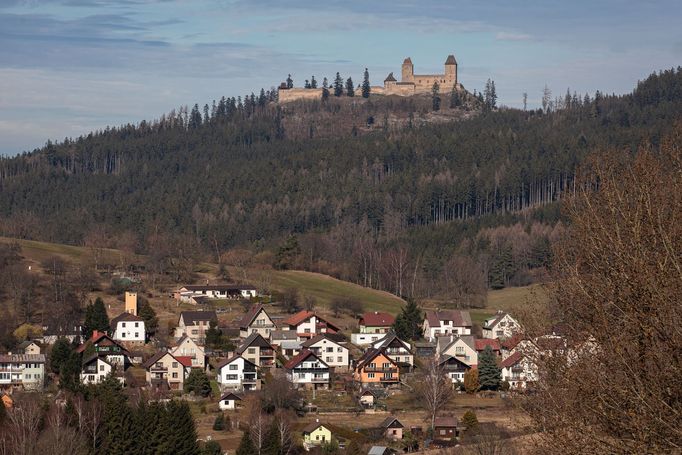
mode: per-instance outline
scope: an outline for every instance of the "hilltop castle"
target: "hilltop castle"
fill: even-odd
[[[409,57],[405,59],[402,65],[401,78],[399,83],[391,72],[384,81],[384,88],[383,93],[387,95],[396,94],[394,95],[408,96],[420,93],[428,93],[432,90],[434,83],[438,83],[441,92],[449,92],[454,87],[460,88],[458,84],[457,69],[457,62],[454,55],[449,55],[446,60],[444,66],[445,69],[444,74],[414,75],[414,65]]]
[[[409,57],[403,61],[400,82],[397,81],[392,72],[385,78],[383,86],[371,86],[371,94],[387,95],[410,96],[418,94],[431,93],[434,83],[438,82],[440,93],[449,93],[454,87],[458,90],[463,89],[458,80],[458,64],[453,54],[449,55],[445,61],[443,74],[434,74],[422,75],[414,74],[414,65]],[[320,99],[322,92],[322,88],[287,88],[284,82],[278,89],[279,102],[286,102],[301,99]],[[358,86],[358,95],[360,90]]]

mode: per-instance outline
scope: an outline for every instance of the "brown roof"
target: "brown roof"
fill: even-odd
[[[458,310],[442,310],[440,311],[429,311],[426,313],[426,317],[431,327],[440,326],[440,321],[453,321],[453,325],[459,327],[471,327],[472,324],[470,315],[468,311]]]
[[[136,321],[134,322],[144,321],[144,319],[131,313],[125,312],[124,312],[114,318],[110,321],[110,326],[113,330],[117,326],[118,322]]]
[[[411,58],[409,57],[405,59],[403,63],[404,64],[412,64]]]
[[[383,420],[379,426],[381,428],[404,428],[404,426],[397,418],[393,416],[388,416],[384,421]],[[395,422],[397,425],[393,424]]]
[[[500,351],[500,343],[498,339],[475,339],[475,351],[483,351],[489,345],[493,351]]]
[[[186,285],[181,287],[189,291],[225,291],[227,292],[231,291],[252,290],[256,290],[256,288],[249,285],[232,284],[228,285]]]
[[[525,337],[521,334],[516,334],[509,338],[505,339],[500,342],[501,347],[510,350],[517,346],[524,338]]]
[[[455,417],[436,417],[434,423],[434,427],[456,428],[458,423],[458,419]]]
[[[307,348],[312,346],[318,342],[324,339],[327,339],[337,344],[339,344],[338,337],[329,336],[334,334],[332,334],[322,333],[324,334],[319,334],[312,338],[302,343],[301,346]]]
[[[242,399],[241,397],[233,392],[227,392],[221,396],[220,401],[222,401],[228,399],[238,400],[241,401]]]
[[[448,56],[445,62],[445,65],[456,65],[457,63],[455,58],[452,54]]]
[[[307,359],[308,357],[313,356],[324,365],[328,365],[324,362],[316,355],[311,351],[307,349],[303,349],[300,353],[289,360],[283,367],[290,370],[294,368],[299,364]]]
[[[310,433],[314,431],[319,427],[321,426],[325,426],[326,428],[330,428],[329,427],[319,422],[311,422],[302,429],[303,434],[304,433]]]
[[[384,82],[388,82],[393,81],[393,82],[397,81],[393,74],[393,72],[389,73],[389,74],[384,81]]]
[[[46,356],[43,354],[8,354],[6,355],[0,355],[0,363],[46,363]]]
[[[514,365],[520,361],[523,357],[523,354],[520,352],[515,352],[501,362],[501,366],[504,368],[510,367]]]
[[[253,321],[259,313],[263,308],[263,304],[254,304],[249,310],[242,318],[239,324],[239,328],[247,328]]]
[[[158,361],[166,355],[170,355],[171,357],[176,358],[170,352],[161,350],[163,351],[158,352],[153,356],[143,363],[143,368],[148,369],[152,366]]]
[[[237,353],[240,354],[242,353],[249,347],[255,346],[263,348],[272,348],[272,345],[263,337],[259,333],[255,332],[249,335],[244,341],[236,350]]]
[[[390,326],[395,322],[395,318],[391,314],[383,312],[369,312],[365,313],[361,316],[359,321],[360,325],[376,327],[377,326]]]
[[[235,360],[239,358],[241,358],[246,362],[252,364],[253,366],[257,366],[256,364],[245,358],[244,358],[239,354],[235,354],[235,355],[218,363],[216,367],[217,370],[222,368],[226,365],[230,364],[231,363]]]
[[[386,359],[391,363],[397,366],[397,365],[384,351],[384,349],[369,348],[357,362],[356,369],[361,369],[373,360],[379,355],[383,354]]]
[[[196,322],[201,321],[209,321],[213,320],[217,321],[217,316],[215,311],[182,311],[180,317],[182,318],[186,325],[195,325]]]

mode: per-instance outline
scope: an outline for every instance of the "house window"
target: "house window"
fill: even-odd
[[[178,378],[178,374],[177,372],[173,372],[172,374],[172,378],[176,379]]]
[[[138,328],[139,327],[139,323],[137,322],[135,322],[135,328]]]
[[[311,330],[309,328],[305,328],[307,329],[304,329],[304,333],[311,333]]]
[[[234,364],[230,364],[232,365],[229,365],[229,370],[238,370],[238,365]]]
[[[192,335],[198,335],[198,330],[196,329],[192,329],[191,332]]]
[[[172,366],[173,368],[177,368],[178,366],[178,362],[172,362]]]
[[[126,323],[124,322],[122,322],[121,325],[124,329],[126,327]]]
[[[333,347],[327,347],[326,350],[326,352],[331,353],[329,352],[333,352]]]
[[[384,363],[383,362],[382,366],[385,370],[386,369],[390,367],[390,363]]]
[[[248,353],[250,354],[254,354],[256,353],[256,349],[254,348],[248,348]]]
[[[139,338],[139,332],[135,332],[135,338]]]
[[[333,357],[331,356],[327,356],[326,358],[326,362],[333,362]]]
[[[369,368],[371,369],[375,369],[376,367],[376,363],[373,362],[369,364]]]
[[[342,347],[338,347],[337,350],[337,352],[343,352],[343,348]]]
[[[99,367],[99,371],[104,371],[105,368],[104,365],[100,365]]]
[[[339,362],[339,363],[343,362],[343,358],[340,356],[337,357],[337,362]]]
[[[441,434],[439,435],[446,435],[446,430],[442,429],[441,429],[439,433]]]
[[[369,379],[373,379],[375,378],[375,374],[373,373],[368,373],[368,377]]]
[[[238,380],[238,375],[232,374],[227,374],[226,376],[226,380]]]
[[[125,338],[126,337],[126,333],[124,332],[122,332],[121,337],[121,338]]]

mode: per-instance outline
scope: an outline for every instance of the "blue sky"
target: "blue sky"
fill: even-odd
[[[678,0],[571,0],[468,0],[375,1],[173,0],[0,0],[0,154],[13,154],[43,145],[47,139],[64,139],[113,125],[155,118],[177,106],[208,103],[223,96],[235,96],[275,86],[291,72],[297,86],[314,74],[320,80],[337,72],[358,80],[368,66],[373,84],[380,84],[389,71],[399,72],[401,60],[410,55],[418,73],[440,72],[447,54],[454,53],[458,60],[460,80],[468,90],[481,89],[488,77],[495,80],[501,104],[520,107],[523,91],[528,92],[530,105],[537,105],[545,83],[557,94],[563,94],[568,87],[579,92],[627,92],[652,71],[682,65],[682,3]]]

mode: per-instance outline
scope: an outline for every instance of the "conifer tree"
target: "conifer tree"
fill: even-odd
[[[77,391],[80,384],[81,360],[81,354],[74,350],[70,352],[70,353],[67,359],[61,365],[59,373],[60,382],[59,383],[60,388],[75,392]]]
[[[352,97],[354,97],[355,91],[353,82],[351,77],[349,77],[346,81],[346,92],[347,96]]]
[[[263,447],[261,451],[261,455],[280,455],[282,448],[281,442],[276,419],[274,419],[268,428],[265,438],[263,442]]]
[[[109,320],[103,300],[99,296],[94,303],[89,304],[86,308],[84,324],[85,328],[85,337],[90,338],[95,330],[102,332],[106,332],[110,330]]]
[[[124,455],[133,453],[137,450],[136,438],[137,430],[134,425],[134,421],[130,417],[130,410],[123,396],[119,393],[117,397],[111,395],[106,399],[104,407],[104,429],[103,453],[114,455]],[[118,382],[115,378],[114,381]]]
[[[311,88],[316,89],[318,85],[317,86],[317,81],[314,75],[313,75],[310,82]]]
[[[328,100],[330,94],[329,89],[328,81],[326,77],[323,78],[322,93],[322,101],[327,101],[327,98]]]
[[[218,327],[217,321],[211,320],[209,323],[209,328],[205,334],[205,344],[210,347],[214,349],[218,349],[222,342],[222,331]]]
[[[251,439],[248,431],[244,431],[239,445],[236,451],[236,455],[258,455],[256,448]]]
[[[365,68],[364,75],[363,74],[362,93],[362,97],[365,98],[369,98],[371,89],[369,78],[369,73],[367,68]]]
[[[53,346],[49,356],[50,362],[50,368],[54,374],[58,374],[60,371],[62,366],[69,358],[71,354],[72,350],[71,346],[69,342],[66,338],[59,338]]]
[[[439,111],[440,109],[441,102],[440,93],[440,89],[439,85],[437,81],[435,81],[432,87],[432,110],[435,111]]]
[[[222,455],[223,451],[219,443],[216,440],[206,441],[201,449],[200,454],[203,455]]]
[[[145,330],[150,334],[154,334],[158,327],[158,319],[155,310],[151,306],[148,300],[143,297],[139,297],[138,304],[138,316],[142,318],[145,323]]]
[[[450,95],[450,108],[456,108],[462,105],[462,102],[459,93],[454,85],[453,86]]]
[[[417,340],[421,338],[423,333],[422,325],[423,321],[423,314],[413,299],[408,299],[406,306],[402,308],[401,312],[397,317],[394,323],[393,328],[398,338],[405,340]]]
[[[310,81],[306,79],[304,83],[304,88],[307,89],[311,89],[312,87]]]
[[[289,89],[293,88],[294,84],[293,80],[290,73],[288,76],[286,80],[286,85]]]
[[[472,368],[465,372],[463,381],[464,389],[467,393],[472,394],[478,391],[480,387],[478,375],[478,371],[476,368]]]
[[[157,449],[157,453],[192,454],[197,454],[199,450],[197,442],[197,436],[195,424],[187,402],[172,400],[166,406],[159,423],[160,429],[163,435],[161,438],[161,444]]]
[[[341,77],[339,72],[337,72],[336,75],[334,82],[334,95],[335,97],[339,97],[343,95],[344,86],[342,77]]]
[[[480,388],[483,390],[498,390],[501,380],[501,370],[496,361],[495,356],[490,346],[486,346],[483,352],[479,355],[478,362],[478,373]]]
[[[467,410],[462,417],[461,421],[464,426],[466,430],[469,430],[476,427],[478,424],[478,422],[476,414],[471,410]]]
[[[215,419],[212,427],[214,431],[224,431],[225,429],[225,425],[224,416],[221,412]]]
[[[201,369],[193,368],[184,382],[184,392],[189,393],[193,392],[197,395],[204,397],[210,396],[211,391],[211,387],[209,379],[205,372]]]

